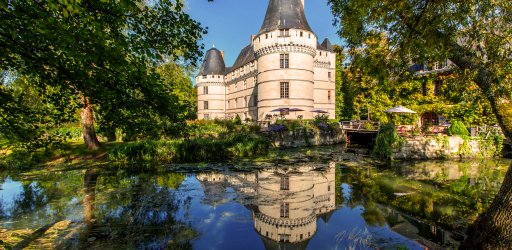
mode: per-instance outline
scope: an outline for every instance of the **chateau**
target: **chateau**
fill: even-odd
[[[198,96],[198,119],[232,118],[237,115],[244,120],[263,121],[270,115],[278,114],[275,109],[283,109],[287,119],[294,119],[300,116],[306,119],[312,119],[319,112],[326,111],[330,118],[335,118],[335,55],[332,44],[327,38],[320,44],[317,36],[311,29],[307,21],[304,10],[304,0],[270,0],[264,20],[260,30],[257,35],[251,35],[250,44],[243,48],[232,67],[225,67],[224,52],[214,48],[208,50],[201,68],[196,78],[196,84]]]

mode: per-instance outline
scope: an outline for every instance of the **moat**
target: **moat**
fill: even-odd
[[[287,151],[280,159],[245,161],[235,164],[212,164],[164,166],[157,172],[141,172],[139,167],[114,166],[53,172],[0,172],[0,242],[14,248],[32,247],[36,248],[147,249],[345,249],[395,249],[456,248],[464,236],[465,226],[490,202],[491,196],[497,191],[511,160],[492,160],[464,162],[445,161],[411,162],[389,165],[379,165],[362,156],[344,152],[341,146],[333,146]]]

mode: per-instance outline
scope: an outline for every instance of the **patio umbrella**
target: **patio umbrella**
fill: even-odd
[[[384,111],[384,112],[389,113],[407,114],[414,114],[418,113],[414,111],[407,108],[403,106],[397,106],[395,107],[394,107]]]
[[[291,112],[304,111],[303,109],[297,108],[289,108],[290,113]]]
[[[316,109],[318,110],[314,110],[310,112],[323,114],[329,113],[329,112],[322,110]]]
[[[393,118],[392,118],[391,114],[416,114],[418,113],[414,111],[407,108],[403,106],[398,106],[394,107],[384,111],[385,112],[389,114],[389,118],[392,124],[394,124]]]
[[[294,113],[297,118],[296,112],[299,111],[305,111],[303,109],[297,108],[289,108],[290,113],[291,112],[295,112]]]
[[[280,112],[289,111],[289,109],[287,108],[278,108],[270,111],[271,112]]]

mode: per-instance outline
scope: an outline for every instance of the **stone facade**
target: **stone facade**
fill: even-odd
[[[243,49],[232,67],[224,67],[224,53],[215,48],[210,49],[207,53],[201,69],[196,78],[198,97],[198,119],[231,118],[239,115],[242,120],[249,119],[256,121],[263,121],[267,115],[279,114],[271,111],[280,108],[296,108],[304,111],[292,111],[285,117],[291,120],[300,116],[306,119],[312,119],[315,114],[312,110],[322,110],[328,112],[329,118],[335,118],[335,54],[330,41],[326,39],[320,44],[317,36],[310,28],[304,15],[303,1],[297,0],[270,0],[265,19],[261,29],[257,35],[251,36],[250,44]]]
[[[427,137],[417,136],[419,137],[408,138],[395,150],[394,157],[396,159],[445,159],[452,158],[456,159],[463,158],[492,158],[496,152],[496,147],[493,142],[474,138],[470,139],[465,139],[458,136],[449,136]]]

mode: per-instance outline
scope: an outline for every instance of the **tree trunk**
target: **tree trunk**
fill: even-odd
[[[460,249],[512,249],[512,164],[506,174],[504,180],[500,189],[489,208],[477,218],[475,222],[468,228],[466,240],[461,244]],[[458,45],[453,45],[455,49],[459,51],[458,56],[449,59],[460,68],[464,69],[477,70],[477,75],[475,81],[483,92],[489,102],[503,132],[508,139],[512,139],[512,126],[509,115],[510,111],[510,105],[503,102],[496,94],[492,87],[495,84],[500,84],[494,73],[483,67],[466,55],[471,55],[471,52],[465,51]]]
[[[477,220],[468,228],[466,240],[461,244],[460,249],[512,249],[512,168],[512,164],[508,170],[499,192],[498,192],[489,208],[477,218]]]
[[[101,146],[97,138],[94,127],[94,122],[93,111],[92,106],[88,97],[83,97],[83,107],[81,111],[81,115],[82,131],[84,141],[87,148],[93,150],[98,148]]]

